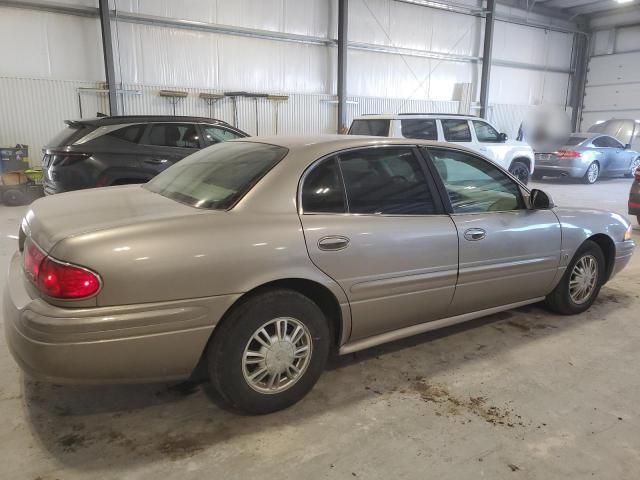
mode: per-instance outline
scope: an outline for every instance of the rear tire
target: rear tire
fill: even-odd
[[[588,240],[581,245],[568,266],[561,280],[551,293],[546,297],[545,302],[549,309],[559,314],[568,315],[578,314],[588,310],[597,297],[604,280],[606,263],[603,252],[595,242]],[[583,285],[585,290],[581,292]],[[595,268],[592,272],[591,267]]]
[[[639,225],[640,225],[640,215],[637,215],[636,218]]]
[[[318,305],[300,293],[291,290],[277,289],[254,295],[232,310],[217,328],[208,350],[208,365],[210,378],[214,386],[224,400],[235,409],[250,414],[264,414],[287,408],[302,399],[312,388],[324,370],[330,349],[330,333],[327,320]]]
[[[592,162],[587,169],[582,179],[584,184],[594,184],[597,180],[599,176],[599,164],[596,162]]]
[[[513,161],[509,168],[509,172],[524,184],[526,185],[529,181],[530,173],[529,167],[524,163],[520,161]]]
[[[4,204],[8,206],[16,206],[25,205],[27,202],[27,198],[24,192],[20,191],[22,190],[12,188],[7,190],[3,194],[2,198]]]

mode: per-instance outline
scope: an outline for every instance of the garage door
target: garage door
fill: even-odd
[[[585,93],[581,130],[586,130],[596,122],[613,118],[640,119],[640,52],[619,53],[593,56],[590,60]]]

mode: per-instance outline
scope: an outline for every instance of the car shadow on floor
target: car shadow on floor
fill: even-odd
[[[500,356],[525,345],[574,328],[587,328],[590,322],[606,321],[606,317],[619,309],[629,308],[634,298],[614,288],[604,287],[596,303],[584,314],[567,317],[551,314],[537,306],[528,306],[431,332],[341,357],[332,356],[327,370],[311,393],[301,402],[285,411],[263,416],[243,416],[223,408],[209,383],[196,383],[114,386],[60,386],[24,379],[24,406],[30,428],[41,446],[58,462],[81,471],[96,471],[116,466],[120,468],[158,461],[184,460],[207,451],[222,443],[234,442],[242,445],[243,436],[251,445],[263,445],[271,434],[286,428],[304,427],[323,414],[339,415],[345,406],[372,401],[391,392],[410,391],[417,378],[426,381],[432,376],[451,371],[468,362]]]

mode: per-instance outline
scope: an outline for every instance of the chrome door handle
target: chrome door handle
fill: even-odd
[[[326,251],[336,251],[341,250],[347,248],[350,242],[349,238],[342,236],[328,236],[321,238],[318,242],[318,249]]]
[[[471,241],[476,241],[484,239],[486,236],[486,232],[484,229],[478,228],[469,228],[464,232],[464,236],[466,240]]]

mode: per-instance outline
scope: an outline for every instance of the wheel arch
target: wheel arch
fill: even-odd
[[[292,277],[273,280],[257,286],[244,293],[226,310],[207,341],[192,375],[204,377],[206,370],[206,360],[208,349],[218,330],[218,326],[227,319],[232,311],[255,296],[270,290],[281,289],[286,289],[298,292],[313,301],[320,308],[327,319],[331,335],[331,347],[336,351],[344,341],[343,336],[350,332],[350,317],[341,305],[335,294],[325,285],[314,280]]]
[[[519,154],[513,157],[509,165],[509,169],[516,162],[520,162],[525,164],[531,173],[532,169],[532,162],[531,158],[524,156],[521,155],[523,154]]]
[[[607,282],[611,275],[615,262],[615,242],[608,235],[601,233],[593,235],[586,239],[592,241],[598,245],[602,251],[605,258],[605,276],[603,284]]]

